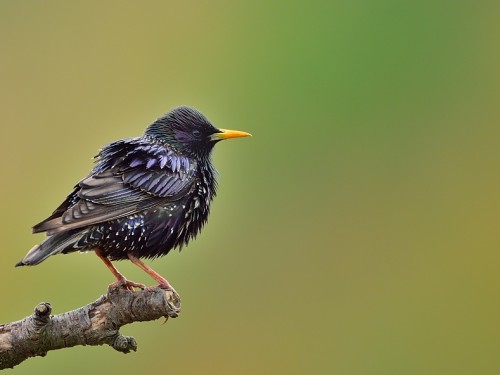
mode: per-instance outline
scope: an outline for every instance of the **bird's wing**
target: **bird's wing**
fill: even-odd
[[[137,154],[120,159],[118,164],[97,165],[91,174],[79,183],[65,201],[54,212],[50,217],[33,227],[33,232],[46,232],[50,235],[99,223],[135,214],[153,207],[178,200],[191,190],[196,181],[195,164],[169,156],[169,162],[162,162],[162,158],[157,155],[141,155]]]

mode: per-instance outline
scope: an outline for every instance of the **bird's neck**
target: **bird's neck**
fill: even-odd
[[[209,155],[206,159],[199,163],[198,168],[198,175],[202,177],[200,181],[202,186],[206,189],[206,193],[209,201],[210,201],[215,197],[217,188],[217,176],[218,172],[217,171],[211,162]]]

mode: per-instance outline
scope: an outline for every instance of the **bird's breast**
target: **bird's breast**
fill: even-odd
[[[173,248],[181,248],[189,243],[199,232],[208,219],[211,201],[215,195],[215,186],[205,183],[208,179],[200,178],[193,185],[189,192],[181,198],[175,201],[169,201],[167,197],[161,201],[154,207],[137,214],[106,223],[107,226],[103,228],[103,239],[101,245],[111,259],[125,259],[127,252],[131,252],[136,256],[142,258],[154,258],[165,255]]]
[[[136,256],[152,258],[159,256],[166,255],[171,249],[176,248],[180,249],[196,236],[206,222],[208,218],[210,206],[210,200],[197,194],[194,194],[189,197],[173,203],[166,204],[150,210],[144,214],[145,235],[148,236],[144,247]]]

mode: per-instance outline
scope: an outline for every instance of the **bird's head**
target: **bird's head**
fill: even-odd
[[[147,128],[145,134],[167,144],[179,152],[192,156],[203,157],[207,157],[215,144],[221,140],[232,138],[251,136],[249,133],[238,131],[221,129],[215,128],[204,115],[195,109],[185,106],[175,108],[158,119]]]

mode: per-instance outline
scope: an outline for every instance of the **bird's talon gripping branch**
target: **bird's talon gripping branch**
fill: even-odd
[[[175,291],[171,285],[169,284],[159,284],[158,287],[167,291],[170,291],[175,292]]]
[[[122,279],[117,281],[109,285],[110,289],[116,286],[121,287],[128,290],[133,292],[136,288],[138,288],[142,290],[146,287],[144,284],[134,282],[124,278]]]

